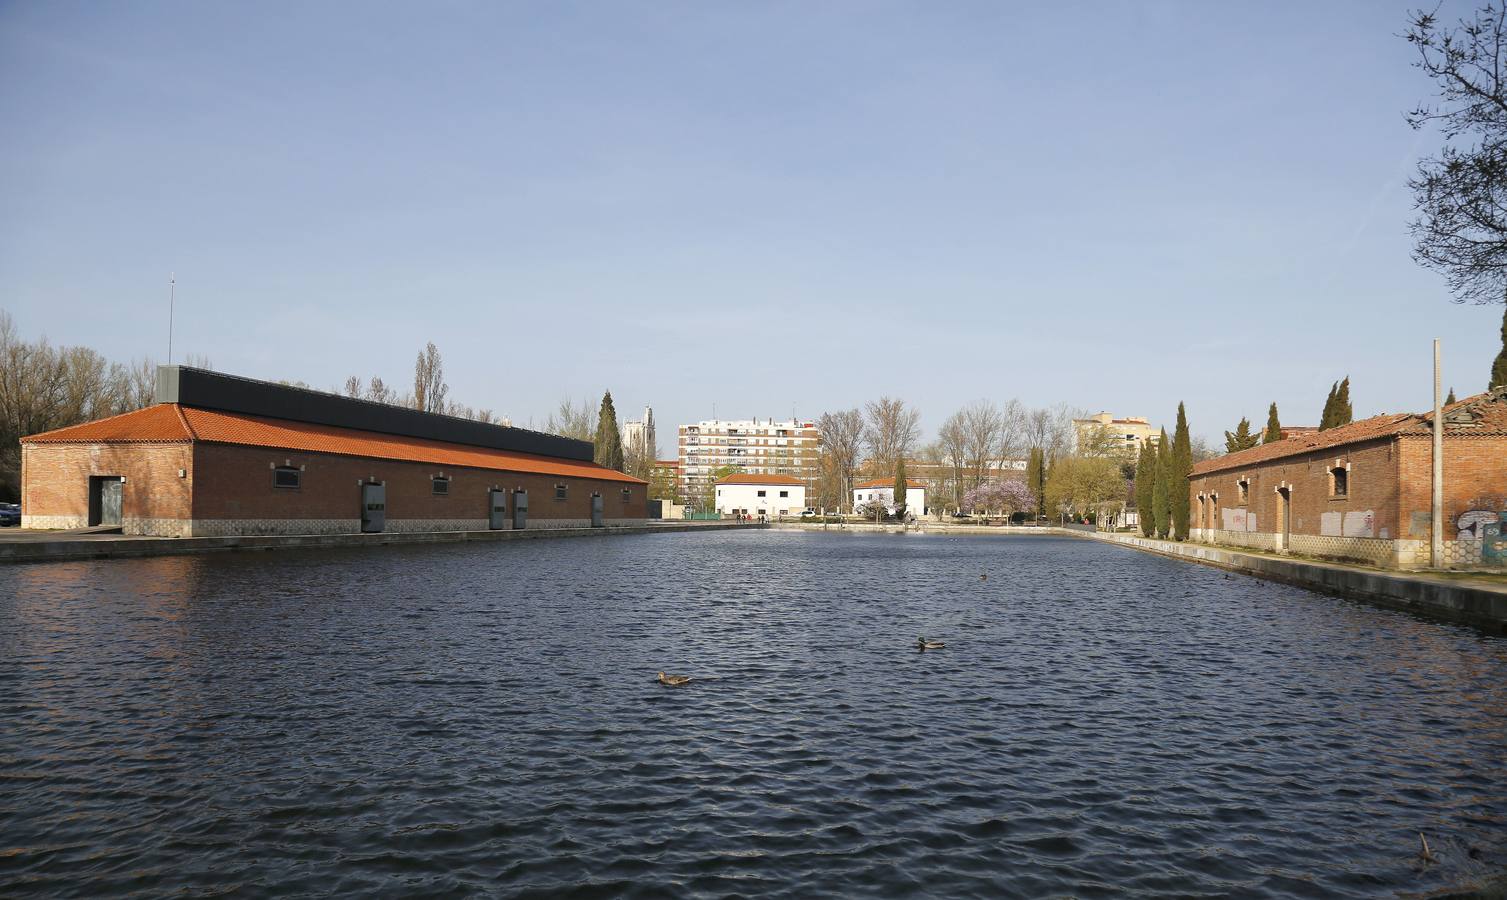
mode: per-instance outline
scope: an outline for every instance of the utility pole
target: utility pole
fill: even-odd
[[[1442,420],[1440,340],[1436,338],[1433,342],[1434,368],[1434,399],[1432,465],[1431,550],[1431,566],[1437,569],[1443,566],[1443,488],[1442,478],[1443,424]]]
[[[174,316],[175,294],[175,273],[170,273],[170,311],[167,362],[168,366],[172,364],[173,321]]]

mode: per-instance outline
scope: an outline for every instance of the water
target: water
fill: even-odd
[[[1076,539],[825,534],[775,531],[88,562],[0,568],[0,894],[277,893],[635,896],[758,895],[1416,895],[1488,883],[1507,868],[1507,641],[1480,632]],[[659,669],[696,677],[682,689],[654,683]],[[1418,831],[1426,832],[1440,862],[1417,861]],[[918,634],[945,640],[946,650],[916,652]]]

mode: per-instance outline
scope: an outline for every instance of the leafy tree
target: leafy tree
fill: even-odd
[[[1154,509],[1154,490],[1158,465],[1155,442],[1147,441],[1142,444],[1136,471],[1135,486],[1135,501],[1141,529],[1143,535],[1149,537],[1154,535],[1155,514]]]
[[[1336,395],[1334,419],[1331,428],[1349,424],[1353,421],[1353,411],[1350,400],[1350,382],[1348,374],[1340,384]]]
[[[649,479],[649,495],[651,499],[663,499],[678,504],[680,500],[680,484],[674,467],[655,465],[651,471]]]
[[[1157,455],[1157,471],[1153,490],[1154,532],[1157,537],[1164,537],[1170,534],[1171,524],[1171,489],[1173,478],[1173,466],[1172,449],[1163,427],[1158,440]]]
[[[1507,295],[1507,68],[1500,64],[1507,51],[1507,18],[1498,4],[1487,2],[1477,8],[1472,19],[1460,19],[1453,28],[1442,28],[1434,12],[1414,12],[1405,36],[1419,54],[1413,65],[1435,83],[1436,104],[1421,104],[1407,116],[1413,129],[1437,129],[1445,144],[1437,156],[1422,159],[1411,182],[1417,216],[1411,224],[1415,261],[1442,273],[1458,302],[1498,303]],[[1503,384],[1493,376],[1493,386]]]
[[[733,474],[737,474],[744,471],[743,467],[735,465],[724,465],[716,468],[710,473],[706,481],[700,487],[698,498],[700,510],[708,512],[715,510],[715,487],[718,480]]]
[[[896,466],[893,499],[896,517],[904,520],[908,496],[907,491],[908,486],[904,456],[897,460]]]
[[[1066,456],[1054,462],[1048,473],[1046,486],[1047,502],[1051,508],[1069,510],[1082,517],[1094,510],[1097,505],[1112,500],[1118,501],[1124,498],[1125,483],[1117,460],[1102,457]]]
[[[1026,473],[1026,486],[1037,499],[1036,517],[1045,514],[1045,501],[1044,490],[1046,474],[1045,455],[1044,450],[1039,447],[1032,447],[1029,452]]]
[[[1173,479],[1169,484],[1170,500],[1174,540],[1185,541],[1189,534],[1191,518],[1191,503],[1188,481],[1192,466],[1192,456],[1191,443],[1184,405],[1180,401],[1178,410],[1173,443]],[[1249,432],[1248,422],[1241,421]]]
[[[1507,385],[1507,312],[1505,310],[1501,332],[1503,346],[1493,362],[1488,390],[1505,385]]]
[[[1270,404],[1268,420],[1262,440],[1263,443],[1270,443],[1282,440],[1281,426],[1279,421],[1277,404],[1274,402]]]
[[[595,436],[594,458],[598,464],[615,471],[622,471],[624,467],[623,449],[615,410],[610,391],[606,391],[602,399]]]
[[[1320,418],[1318,430],[1322,431],[1327,429],[1333,427],[1333,422],[1336,398],[1338,391],[1338,382],[1332,383],[1331,389],[1326,399]]]
[[[1251,432],[1249,419],[1243,417],[1238,424],[1235,432],[1224,431],[1227,452],[1232,453],[1258,446],[1259,438]]]

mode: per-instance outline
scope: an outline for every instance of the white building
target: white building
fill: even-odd
[[[658,454],[657,439],[653,412],[651,407],[645,406],[642,419],[625,421],[621,429],[621,437],[625,456],[632,456],[636,446],[641,448],[640,452],[645,459],[655,460]]]
[[[715,510],[724,517],[740,514],[766,518],[800,516],[805,507],[805,486],[800,479],[790,476],[738,473],[719,479],[715,486]]]
[[[865,504],[875,500],[883,502],[889,515],[895,514],[894,491],[894,479],[887,480],[874,480],[855,485],[853,492],[853,509],[856,510]],[[907,479],[906,496],[906,505],[907,515],[921,516],[925,514],[925,484]]]
[[[736,466],[748,474],[789,476],[798,479],[806,494],[814,494],[819,471],[820,434],[814,422],[796,420],[778,421],[770,420],[713,420],[679,426],[678,441],[682,497],[698,497],[712,479],[712,474],[721,467]]]

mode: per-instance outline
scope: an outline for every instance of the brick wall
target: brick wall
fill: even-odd
[[[1390,538],[1398,535],[1399,508],[1397,470],[1399,453],[1392,437],[1380,441],[1335,448],[1190,478],[1190,493],[1194,527],[1228,531],[1224,509],[1255,514],[1256,526],[1245,531],[1277,533],[1279,514],[1277,488],[1285,484],[1291,490],[1291,534],[1322,535],[1367,538]],[[1348,495],[1339,498],[1332,494],[1329,469],[1349,465]],[[1241,502],[1238,482],[1243,478],[1249,481],[1248,501]],[[1212,494],[1217,494],[1218,519],[1211,522]]]
[[[318,519],[359,519],[361,503],[360,482],[373,478],[385,483],[388,530],[415,530],[399,520],[421,520],[433,523],[485,527],[488,516],[488,490],[495,487],[509,491],[521,487],[529,492],[529,523],[561,519],[590,521],[590,493],[599,491],[604,499],[604,514],[607,519],[644,519],[647,514],[646,485],[588,479],[486,470],[203,443],[195,445],[194,457],[199,479],[193,502],[193,516],[195,520]],[[273,487],[273,467],[283,465],[302,466],[300,488],[292,490]],[[442,474],[450,479],[448,495],[436,496],[432,490],[432,478]],[[555,500],[555,485],[566,484],[566,500]],[[624,504],[621,491],[630,490],[630,500]]]
[[[1473,534],[1459,534],[1457,526],[1462,515],[1470,511],[1499,512],[1507,509],[1507,437],[1446,434],[1443,470],[1444,498],[1445,540],[1471,537],[1479,539],[1480,526]],[[1431,510],[1432,442],[1427,435],[1408,435],[1401,439],[1403,505],[1404,509],[1424,512],[1408,536],[1429,540],[1427,513]]]
[[[529,527],[589,524],[591,492],[602,493],[606,522],[642,521],[647,515],[647,487],[640,484],[389,461],[238,446],[186,444],[32,445],[23,447],[23,524],[29,527],[80,527],[87,523],[90,475],[121,475],[126,479],[122,489],[123,528],[129,533],[176,535],[347,532],[359,530],[361,498],[358,482],[374,477],[386,483],[387,531],[485,529],[488,521],[488,490],[494,486],[510,491],[521,486],[530,493]],[[299,489],[274,488],[272,467],[286,464],[303,467]],[[450,478],[448,496],[433,495],[432,476],[442,474]],[[555,485],[566,484],[566,500],[555,500]],[[627,503],[621,495],[624,487],[631,491]]]
[[[131,528],[133,533],[168,535],[184,534],[189,516],[194,477],[191,448],[188,443],[139,444],[62,445],[23,445],[23,479],[21,497],[24,527],[73,528],[88,524],[90,476],[123,476],[122,495],[123,526]]]
[[[1341,447],[1191,478],[1189,487],[1197,540],[1255,547],[1277,546],[1278,510],[1275,487],[1284,482],[1292,488],[1291,550],[1298,553],[1405,567],[1428,566],[1431,519],[1432,441],[1428,434],[1405,434],[1373,442]],[[1447,433],[1444,442],[1444,566],[1458,568],[1502,568],[1507,562],[1507,436]],[[1249,511],[1255,515],[1255,528],[1243,533],[1223,529],[1224,517],[1211,524],[1213,493],[1218,493],[1218,508]],[[1329,469],[1336,465],[1349,464],[1349,495],[1342,499],[1331,496]],[[1238,480],[1250,478],[1249,503],[1238,503]],[[1460,529],[1474,521],[1475,531]]]

